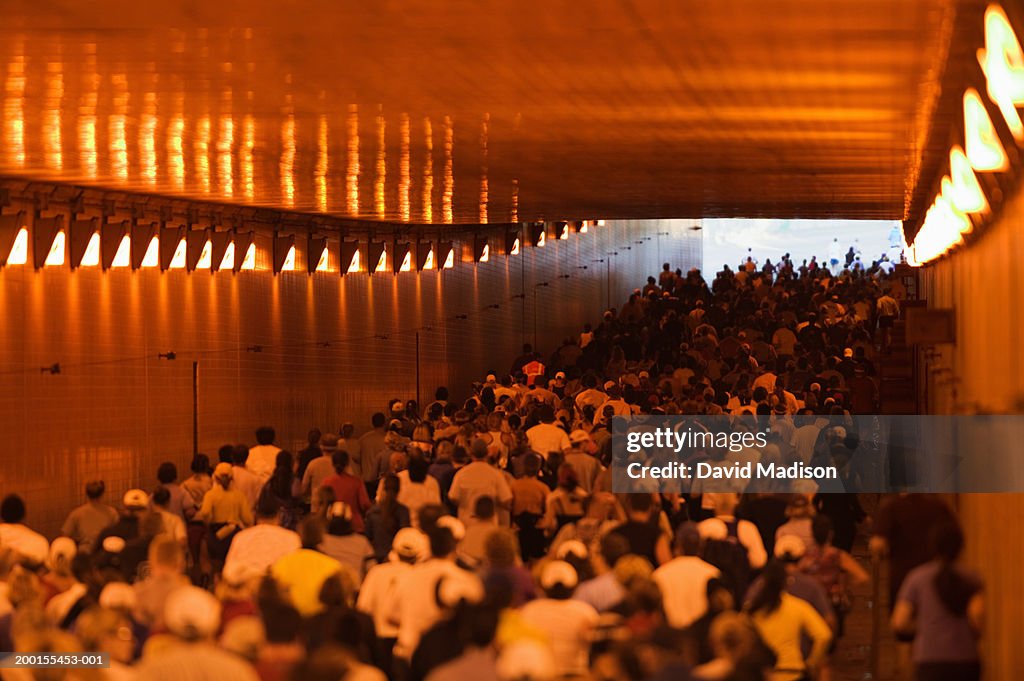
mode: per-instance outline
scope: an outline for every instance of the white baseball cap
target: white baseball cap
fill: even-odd
[[[220,625],[221,617],[221,603],[209,592],[194,586],[182,586],[172,591],[167,598],[164,610],[164,623],[171,632],[183,638],[194,640],[209,637],[216,633]]]
[[[571,589],[575,588],[579,580],[576,570],[569,563],[562,560],[556,560],[550,562],[544,566],[540,576],[540,585],[546,590],[558,585]]]

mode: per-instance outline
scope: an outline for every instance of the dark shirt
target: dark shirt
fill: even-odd
[[[630,553],[647,558],[653,566],[657,566],[658,562],[655,554],[660,532],[659,528],[651,523],[628,520],[611,531],[624,537],[630,545]]]

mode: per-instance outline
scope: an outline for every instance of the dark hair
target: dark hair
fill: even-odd
[[[303,620],[298,611],[291,605],[281,602],[273,602],[260,608],[267,643],[292,643],[299,637]]]
[[[178,473],[176,465],[172,462],[167,461],[160,464],[157,473],[157,480],[164,485],[173,483],[178,478]]]
[[[0,518],[5,523],[19,523],[25,518],[26,512],[26,508],[24,502],[21,497],[15,494],[10,494],[4,498],[0,505]]]
[[[767,564],[762,572],[762,585],[760,589],[748,605],[748,611],[753,614],[763,610],[767,614],[772,613],[780,607],[787,580],[787,575],[785,567],[780,561],[772,560]]]
[[[429,465],[426,459],[421,455],[417,454],[410,457],[408,463],[408,472],[410,481],[416,483],[421,483],[425,481],[428,473]]]
[[[206,454],[198,453],[194,455],[190,465],[191,472],[196,473],[210,473],[210,463],[209,458]]]
[[[488,495],[481,495],[475,500],[474,507],[474,516],[482,520],[489,520],[493,518],[496,510],[494,498]]]
[[[345,536],[353,534],[353,529],[352,522],[350,519],[340,516],[329,518],[327,525],[327,531],[330,535],[337,536]]]
[[[152,497],[153,503],[158,506],[165,507],[170,501],[171,496],[169,490],[161,484],[155,488]]]
[[[618,561],[624,556],[630,553],[631,549],[629,542],[623,535],[615,532],[608,532],[600,539],[600,552],[605,562],[608,566],[613,568]]]
[[[244,466],[249,456],[249,446],[242,444],[238,444],[233,447],[232,456],[232,463],[239,466]]]
[[[257,429],[255,434],[258,445],[270,445],[273,443],[276,436],[275,430],[272,427],[264,426]]]
[[[272,518],[277,516],[281,504],[277,498],[271,494],[261,494],[258,500],[255,510],[257,518]]]
[[[631,494],[628,499],[629,510],[640,513],[647,513],[651,511],[652,507],[652,502],[651,495],[646,493]]]
[[[342,473],[348,465],[349,461],[349,455],[347,451],[341,449],[336,451],[332,455],[332,462],[335,472]]]
[[[540,472],[543,462],[542,458],[536,454],[531,452],[523,455],[523,472],[526,477],[536,477]]]
[[[286,500],[292,498],[292,487],[294,479],[293,464],[293,457],[291,453],[285,450],[281,450],[277,455],[275,461],[275,467],[270,478],[267,483],[270,487],[270,491],[279,499]]]
[[[386,535],[396,533],[401,526],[401,521],[399,517],[399,507],[397,496],[400,490],[400,480],[393,474],[389,474],[382,479],[381,485],[382,493],[378,506],[380,510],[380,518],[382,522],[382,532]]]
[[[446,527],[440,527],[434,526],[428,533],[428,537],[432,556],[436,558],[444,558],[452,554],[456,548],[456,542],[452,531]]]
[[[372,426],[375,428],[383,428],[386,422],[386,417],[384,413],[380,412],[377,412],[372,415],[371,420]]]
[[[956,570],[955,563],[962,550],[964,538],[959,525],[951,520],[939,524],[932,529],[930,538],[935,557],[940,561],[940,567],[934,579],[933,585],[943,606],[953,615],[961,618],[965,616],[969,602],[979,589],[979,585]]]
[[[827,545],[831,540],[833,529],[833,524],[831,520],[827,515],[819,514],[812,520],[812,533],[815,543],[821,546]]]
[[[103,480],[89,481],[85,487],[85,492],[88,499],[92,500],[96,500],[102,497],[105,492],[105,483]]]
[[[439,401],[443,401],[448,400],[449,396],[449,392],[446,386],[439,386],[435,392],[435,399]]]
[[[218,458],[219,462],[234,463],[234,456],[235,446],[230,444],[225,444],[220,447],[218,451]]]
[[[299,524],[299,531],[302,548],[312,549],[316,549],[323,540],[324,532],[324,526],[322,521],[317,516],[308,516]]]

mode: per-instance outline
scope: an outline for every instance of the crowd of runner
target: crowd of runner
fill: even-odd
[[[625,302],[544,356],[527,345],[511,365],[496,367],[458,403],[441,387],[427,406],[395,398],[360,436],[349,422],[332,434],[313,429],[301,452],[281,451],[272,427],[255,431],[256,446],[226,445],[213,457],[196,454],[187,472],[165,462],[148,490],[130,489],[114,508],[97,480],[52,542],[25,525],[26,505],[13,493],[0,506],[0,650],[34,653],[108,652],[109,670],[1,669],[0,679],[288,680],[539,681],[551,679],[792,681],[827,678],[856,586],[870,577],[852,551],[866,517],[857,494],[826,494],[805,486],[706,492],[694,486],[665,493],[620,495],[612,492],[610,422],[613,416],[698,414],[763,419],[772,424],[769,443],[752,455],[784,462],[828,457],[846,467],[858,440],[849,415],[878,412],[877,364],[905,291],[879,264],[839,272],[794,265],[787,259],[759,269],[751,258],[707,284],[699,271],[675,272],[668,264]],[[889,498],[872,520],[871,550],[889,558],[893,629],[914,642],[913,659],[919,679],[977,679],[982,589],[978,578],[956,564],[963,538],[950,508],[936,498],[912,495]],[[723,461],[730,452],[706,451],[709,460]]]

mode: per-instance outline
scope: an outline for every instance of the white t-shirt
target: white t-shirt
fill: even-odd
[[[376,635],[380,638],[396,638],[398,634],[398,624],[400,613],[399,602],[397,598],[400,584],[409,575],[414,565],[399,561],[393,561],[373,566],[366,575],[360,588],[356,608],[373,617]]]
[[[232,486],[242,492],[245,496],[251,508],[254,508],[256,504],[263,485],[263,480],[258,476],[246,468],[235,465],[232,468]]]
[[[541,423],[527,430],[527,438],[532,449],[546,459],[549,453],[553,451],[562,452],[571,447],[568,436],[564,430],[550,423]]]
[[[19,523],[0,523],[0,546],[11,550],[35,562],[44,562],[49,554],[49,543],[44,536]]]
[[[459,579],[477,581],[478,577],[474,574],[462,569],[450,560],[430,559],[413,567],[402,580],[398,586],[399,620],[397,641],[394,649],[395,655],[407,659],[411,658],[423,634],[439,620],[442,613],[437,602],[437,589],[439,581],[443,579]]]
[[[246,462],[246,468],[251,472],[259,477],[262,481],[266,481],[271,475],[276,465],[276,458],[281,449],[274,445],[258,445],[250,448],[248,458]]]
[[[520,612],[523,623],[543,632],[547,636],[556,666],[554,676],[585,675],[588,669],[588,654],[593,631],[599,619],[597,611],[590,604],[577,600],[560,600],[541,598],[532,601],[523,606]]]
[[[708,604],[706,594],[707,584],[709,580],[720,576],[720,570],[696,556],[679,556],[656,569],[652,576],[663,594],[663,603],[668,623],[675,628],[686,628],[706,613]]]
[[[301,549],[301,540],[297,533],[277,525],[261,523],[241,531],[233,539],[225,561],[225,571],[235,562],[243,564],[260,573],[265,573],[278,559]]]
[[[460,469],[454,476],[448,497],[458,504],[458,516],[461,521],[467,522],[473,513],[476,499],[481,496],[487,495],[492,497],[499,506],[509,504],[512,499],[512,493],[506,477],[500,470],[483,461],[475,461]]]
[[[157,509],[161,519],[162,525],[162,532],[168,535],[177,541],[183,544],[187,541],[187,536],[184,521],[180,515],[166,511],[162,509]]]

